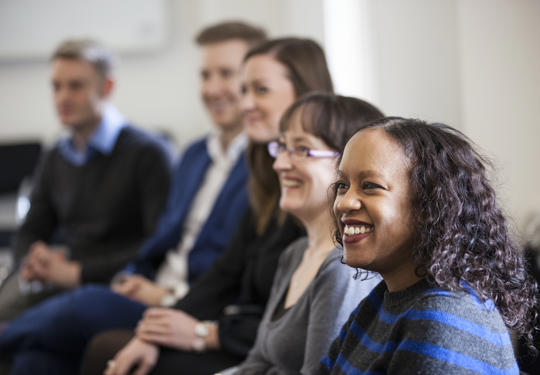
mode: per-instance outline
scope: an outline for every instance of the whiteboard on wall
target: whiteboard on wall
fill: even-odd
[[[164,45],[167,32],[165,0],[0,0],[0,61],[39,59],[47,59],[56,46],[65,38],[88,37],[99,40],[115,51],[123,53],[142,52],[156,50]]]

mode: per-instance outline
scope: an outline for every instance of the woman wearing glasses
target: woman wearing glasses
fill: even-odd
[[[302,98],[290,107],[281,119],[279,140],[268,144],[268,152],[275,160],[272,166],[278,175],[281,188],[280,208],[296,217],[306,227],[307,237],[295,241],[281,256],[269,301],[257,335],[257,340],[247,359],[234,374],[311,374],[318,366],[323,355],[354,307],[354,301],[365,297],[380,280],[374,275],[362,280],[354,280],[354,270],[349,270],[340,263],[342,252],[335,247],[331,234],[332,218],[328,204],[328,190],[334,178],[337,159],[347,140],[368,121],[382,117],[381,112],[373,106],[358,99],[327,94],[317,93]]]

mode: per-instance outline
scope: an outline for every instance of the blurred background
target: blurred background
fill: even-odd
[[[123,113],[143,128],[168,132],[180,147],[207,131],[211,126],[199,99],[198,52],[192,39],[201,27],[227,19],[243,20],[264,26],[272,37],[290,35],[311,37],[324,45],[338,93],[361,97],[375,103],[387,114],[447,123],[461,130],[474,140],[496,165],[494,176],[501,203],[512,217],[518,234],[524,242],[529,235],[525,230],[533,215],[540,211],[540,1],[536,0],[91,0],[0,0],[0,144],[7,145],[29,141],[52,142],[62,131],[55,117],[50,90],[48,56],[64,38],[89,36],[100,40],[118,54],[117,87],[112,101]],[[0,174],[5,165],[15,163],[13,157],[0,160]],[[5,215],[9,209],[0,205]]]

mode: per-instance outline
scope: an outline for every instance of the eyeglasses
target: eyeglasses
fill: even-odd
[[[280,154],[284,152],[288,152],[289,156],[295,157],[301,159],[310,157],[315,158],[334,158],[339,156],[339,152],[324,150],[313,150],[308,148],[304,146],[297,146],[288,148],[285,144],[278,141],[273,141],[268,143],[267,148],[269,153],[271,157],[276,158]]]

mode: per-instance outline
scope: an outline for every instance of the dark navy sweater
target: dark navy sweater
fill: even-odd
[[[23,224],[14,237],[14,248],[16,256],[19,260],[26,254],[30,245],[38,239],[48,243],[55,237],[67,246],[70,258],[82,264],[82,282],[105,282],[135,256],[144,239],[152,233],[166,202],[170,177],[170,162],[164,148],[154,138],[131,126],[127,126],[120,133],[112,152],[108,155],[97,153],[84,165],[76,166],[66,161],[61,155],[57,146],[46,153],[41,161],[31,198],[31,206]]]

